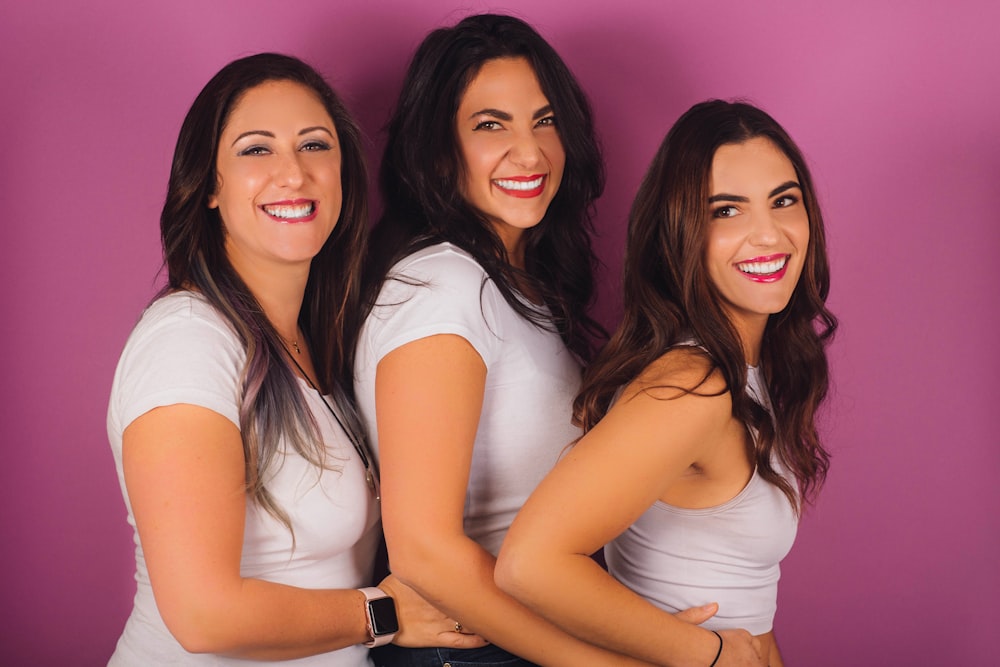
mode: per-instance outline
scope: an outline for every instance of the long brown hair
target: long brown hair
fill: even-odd
[[[829,271],[823,222],[812,180],[802,154],[783,128],[765,112],[747,103],[712,100],[695,105],[681,117],[665,137],[642,183],[630,213],[624,280],[624,319],[602,353],[585,372],[583,387],[574,404],[575,420],[589,431],[606,413],[618,388],[635,379],[643,369],[673,347],[694,339],[709,361],[709,373],[719,370],[732,397],[732,414],[750,430],[756,432],[755,458],[759,475],[783,490],[796,509],[800,509],[799,495],[808,502],[823,483],[829,464],[829,455],[820,442],[815,423],[816,411],[828,392],[829,376],[825,349],[837,328],[837,320],[824,304],[829,291]],[[800,184],[809,221],[810,236],[803,272],[785,309],[769,318],[764,334],[760,364],[771,399],[773,416],[746,393],[747,367],[741,339],[725,311],[721,295],[709,277],[704,261],[709,215],[709,180],[715,151],[724,144],[738,144],[759,136],[769,139],[793,164]],[[799,494],[772,466],[772,453],[797,478]]]
[[[168,284],[161,293],[194,288],[210,302],[232,326],[248,354],[241,380],[240,427],[244,450],[246,484],[250,497],[289,526],[286,514],[274,502],[264,485],[265,473],[275,457],[282,435],[305,459],[324,467],[325,447],[292,371],[284,360],[283,343],[254,296],[227,258],[223,225],[217,209],[206,206],[217,185],[216,165],[219,140],[232,110],[247,91],[268,81],[292,81],[315,92],[333,121],[340,144],[343,202],[340,217],[331,235],[312,262],[298,322],[311,348],[320,389],[332,396],[346,426],[359,440],[365,437],[353,400],[353,341],[360,313],[360,273],[367,235],[367,176],[359,130],[340,99],[316,70],[294,57],[264,52],[229,63],[206,84],[188,111],[179,133],[160,222],[165,264],[168,270]]]

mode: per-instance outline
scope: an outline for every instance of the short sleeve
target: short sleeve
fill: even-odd
[[[240,376],[246,355],[234,333],[210,305],[193,295],[175,294],[164,298],[150,306],[128,340],[116,373],[109,413],[109,429],[114,428],[119,436],[132,421],[154,408],[177,404],[192,404],[215,411],[239,427]]]
[[[367,321],[367,340],[376,363],[397,348],[419,339],[435,335],[450,334],[459,336],[470,342],[488,368],[497,356],[502,335],[498,306],[503,297],[481,266],[467,254],[447,243],[413,254],[394,268],[387,277],[374,308]]]

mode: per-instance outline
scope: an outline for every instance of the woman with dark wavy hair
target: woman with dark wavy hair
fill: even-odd
[[[108,430],[130,523],[135,527],[137,594],[111,665],[244,664],[259,660],[357,667],[370,664],[367,646],[393,639],[404,643],[478,646],[483,641],[454,632],[454,624],[394,579],[368,589],[380,534],[377,481],[352,396],[352,321],[360,311],[360,268],[366,237],[366,174],[358,129],[329,85],[309,65],[289,56],[261,54],[231,62],[210,80],[188,111],[178,138],[160,225],[169,283],[146,310],[127,342],[116,372],[108,413]]]
[[[621,665],[629,660],[571,638],[500,592],[493,583],[494,558],[517,509],[557,458],[559,450],[580,434],[571,423],[571,402],[580,385],[580,361],[588,358],[600,329],[585,312],[593,293],[590,208],[603,188],[603,166],[587,99],[557,53],[526,23],[510,16],[478,15],[428,34],[411,62],[390,124],[381,173],[385,210],[373,233],[367,285],[373,306],[361,334],[356,359],[356,392],[383,471],[385,533],[392,572],[466,628],[491,640],[492,646],[471,651],[383,649],[375,660],[384,665],[503,664]]]
[[[659,149],[637,195],[630,218],[624,286],[625,319],[603,352],[588,369],[573,414],[586,433],[535,492],[516,520],[499,559],[496,576],[503,589],[574,634],[654,664],[782,665],[772,629],[780,562],[792,545],[802,504],[812,498],[825,476],[829,458],[818,438],[814,417],[829,388],[826,349],[837,323],[825,306],[830,283],[823,222],[806,162],[786,132],[766,113],[748,104],[711,101],[694,106],[678,120]],[[715,602],[719,612],[702,629],[676,622],[665,612]],[[584,556],[605,544],[610,576]]]

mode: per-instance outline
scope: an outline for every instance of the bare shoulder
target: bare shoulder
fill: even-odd
[[[633,398],[641,394],[660,400],[675,400],[687,397],[708,399],[715,398],[720,402],[729,405],[731,401],[724,377],[720,371],[703,351],[694,346],[683,346],[671,349],[649,365],[643,371],[625,390],[623,398]]]

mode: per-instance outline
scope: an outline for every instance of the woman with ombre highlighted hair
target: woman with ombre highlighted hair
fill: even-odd
[[[370,664],[368,647],[391,640],[408,645],[482,646],[481,638],[454,632],[454,623],[393,577],[370,587],[380,534],[377,478],[352,397],[350,321],[360,313],[359,282],[367,228],[366,175],[359,132],[340,99],[317,72],[298,59],[268,52],[234,61],[218,72],[197,96],[181,127],[160,222],[168,283],[146,310],[128,340],[116,370],[107,417],[108,432],[130,523],[135,529],[137,594],[110,665],[245,665],[264,660],[281,664],[363,667]]]

